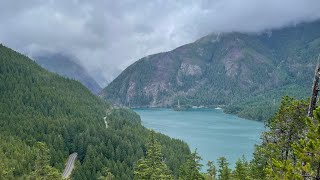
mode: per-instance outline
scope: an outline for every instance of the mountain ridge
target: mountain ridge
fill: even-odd
[[[105,167],[117,179],[133,179],[134,166],[137,161],[145,156],[146,142],[151,131],[142,126],[140,116],[129,109],[113,109],[111,105],[95,95],[79,82],[48,71],[26,56],[0,44],[0,137],[1,141],[0,152],[1,161],[0,166],[0,180],[5,174],[5,179],[35,179],[39,177],[47,179],[53,179],[51,169],[55,169],[56,174],[60,178],[66,158],[73,152],[79,153],[71,179],[98,179],[103,175]],[[179,168],[191,151],[187,144],[180,140],[174,139],[156,132],[155,135],[166,151],[164,152],[165,162],[174,175],[178,175]],[[38,154],[37,145],[42,146]],[[41,156],[39,161],[39,154],[45,154],[45,157]]]
[[[101,96],[117,105],[139,107],[174,107],[179,99],[180,104],[190,107],[195,106],[205,106],[209,107],[224,106],[226,111],[251,119],[265,120],[275,112],[283,95],[298,95],[298,98],[305,98],[307,93],[306,89],[311,85],[313,69],[320,49],[320,20],[310,23],[303,23],[293,27],[288,27],[263,33],[223,33],[219,35],[211,34],[192,43],[181,46],[171,51],[147,56],[135,62],[124,71],[102,91]],[[276,103],[271,103],[267,97],[262,100],[258,108],[259,112],[249,114],[249,108],[256,108],[247,106],[246,101],[250,101],[258,96],[278,88],[292,87],[293,85],[297,87],[296,91],[302,91],[298,93],[291,91],[280,90],[281,94],[273,93]],[[263,109],[264,103],[272,107],[272,112],[262,117],[257,116]],[[238,107],[241,103],[245,107]]]
[[[79,81],[85,86],[92,92],[97,95],[102,89],[100,86],[94,79],[75,58],[69,55],[64,54],[60,53],[41,53],[41,54],[34,56],[33,59],[40,65],[44,68],[50,71],[58,74],[65,77],[73,79]]]

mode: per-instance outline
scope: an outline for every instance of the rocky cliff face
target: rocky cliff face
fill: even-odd
[[[259,34],[251,34],[231,33],[216,35],[209,35],[200,39],[193,43],[182,46],[172,51],[153,55],[143,58],[133,64],[125,70],[112,82],[103,91],[101,95],[106,99],[110,100],[117,105],[121,105],[139,107],[166,107],[174,106],[179,99],[181,105],[198,106],[202,105],[207,106],[231,105],[259,95],[281,87],[285,87],[291,84],[295,84],[301,86],[309,86],[312,76],[317,54],[320,52],[320,22],[315,22]]]

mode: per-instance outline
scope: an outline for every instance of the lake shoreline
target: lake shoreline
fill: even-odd
[[[198,149],[199,154],[203,159],[201,162],[204,166],[208,160],[216,162],[218,157],[224,156],[228,159],[231,166],[229,167],[234,167],[235,162],[244,155],[249,160],[251,159],[255,144],[261,143],[260,135],[264,130],[264,124],[261,122],[240,118],[234,115],[225,113],[220,109],[205,108],[201,109],[191,109],[184,111],[176,111],[166,108],[132,108],[133,111],[140,115],[143,126],[169,136],[170,138],[179,139],[187,143],[192,151]]]
[[[266,121],[262,121],[249,118],[240,116],[236,114],[232,113],[224,112],[226,111],[222,108],[218,107],[213,108],[207,107],[203,107],[199,108],[189,108],[182,110],[176,111],[178,112],[189,111],[193,111],[210,110],[219,110],[226,114],[232,115],[237,117],[243,119],[251,121],[259,122],[263,123]],[[166,109],[170,109],[175,111],[174,108],[160,107],[130,107],[126,107],[132,110],[139,109],[143,109],[141,110],[146,109],[146,110],[150,109],[155,110],[159,109],[157,110]],[[221,109],[216,109],[219,108]]]

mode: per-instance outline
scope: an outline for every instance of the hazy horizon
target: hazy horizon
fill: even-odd
[[[246,0],[242,1],[232,0],[219,0],[211,1],[207,0],[195,1],[134,1],[130,0],[120,1],[76,0],[70,1],[54,0],[50,1],[32,0],[27,2],[13,1],[0,1],[1,28],[0,33],[0,42],[22,53],[32,56],[45,52],[56,53],[66,53],[76,58],[98,82],[101,86],[105,86],[107,81],[111,81],[125,68],[142,57],[152,54],[171,50],[185,44],[190,43],[210,33],[229,32],[258,32],[318,20],[320,16],[320,0],[288,0],[278,1],[274,0],[264,1]]]

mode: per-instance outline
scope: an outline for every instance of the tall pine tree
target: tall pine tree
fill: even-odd
[[[224,157],[220,157],[218,160],[219,171],[218,169],[219,174],[218,176],[219,180],[229,180],[231,177],[231,169],[227,166],[229,166],[229,163],[228,163],[226,158]]]
[[[134,179],[141,180],[159,180],[157,179],[166,180],[171,180],[174,178],[173,177],[170,170],[164,162],[163,159],[163,155],[161,151],[161,146],[157,140],[155,138],[155,133],[156,132],[152,131],[149,138],[147,145],[147,153],[145,158],[138,161],[134,172]]]
[[[179,180],[190,180],[188,179],[197,180],[203,180],[204,178],[204,176],[199,172],[202,166],[200,163],[201,158],[198,154],[196,149],[190,156],[186,162],[181,166],[179,176]]]

